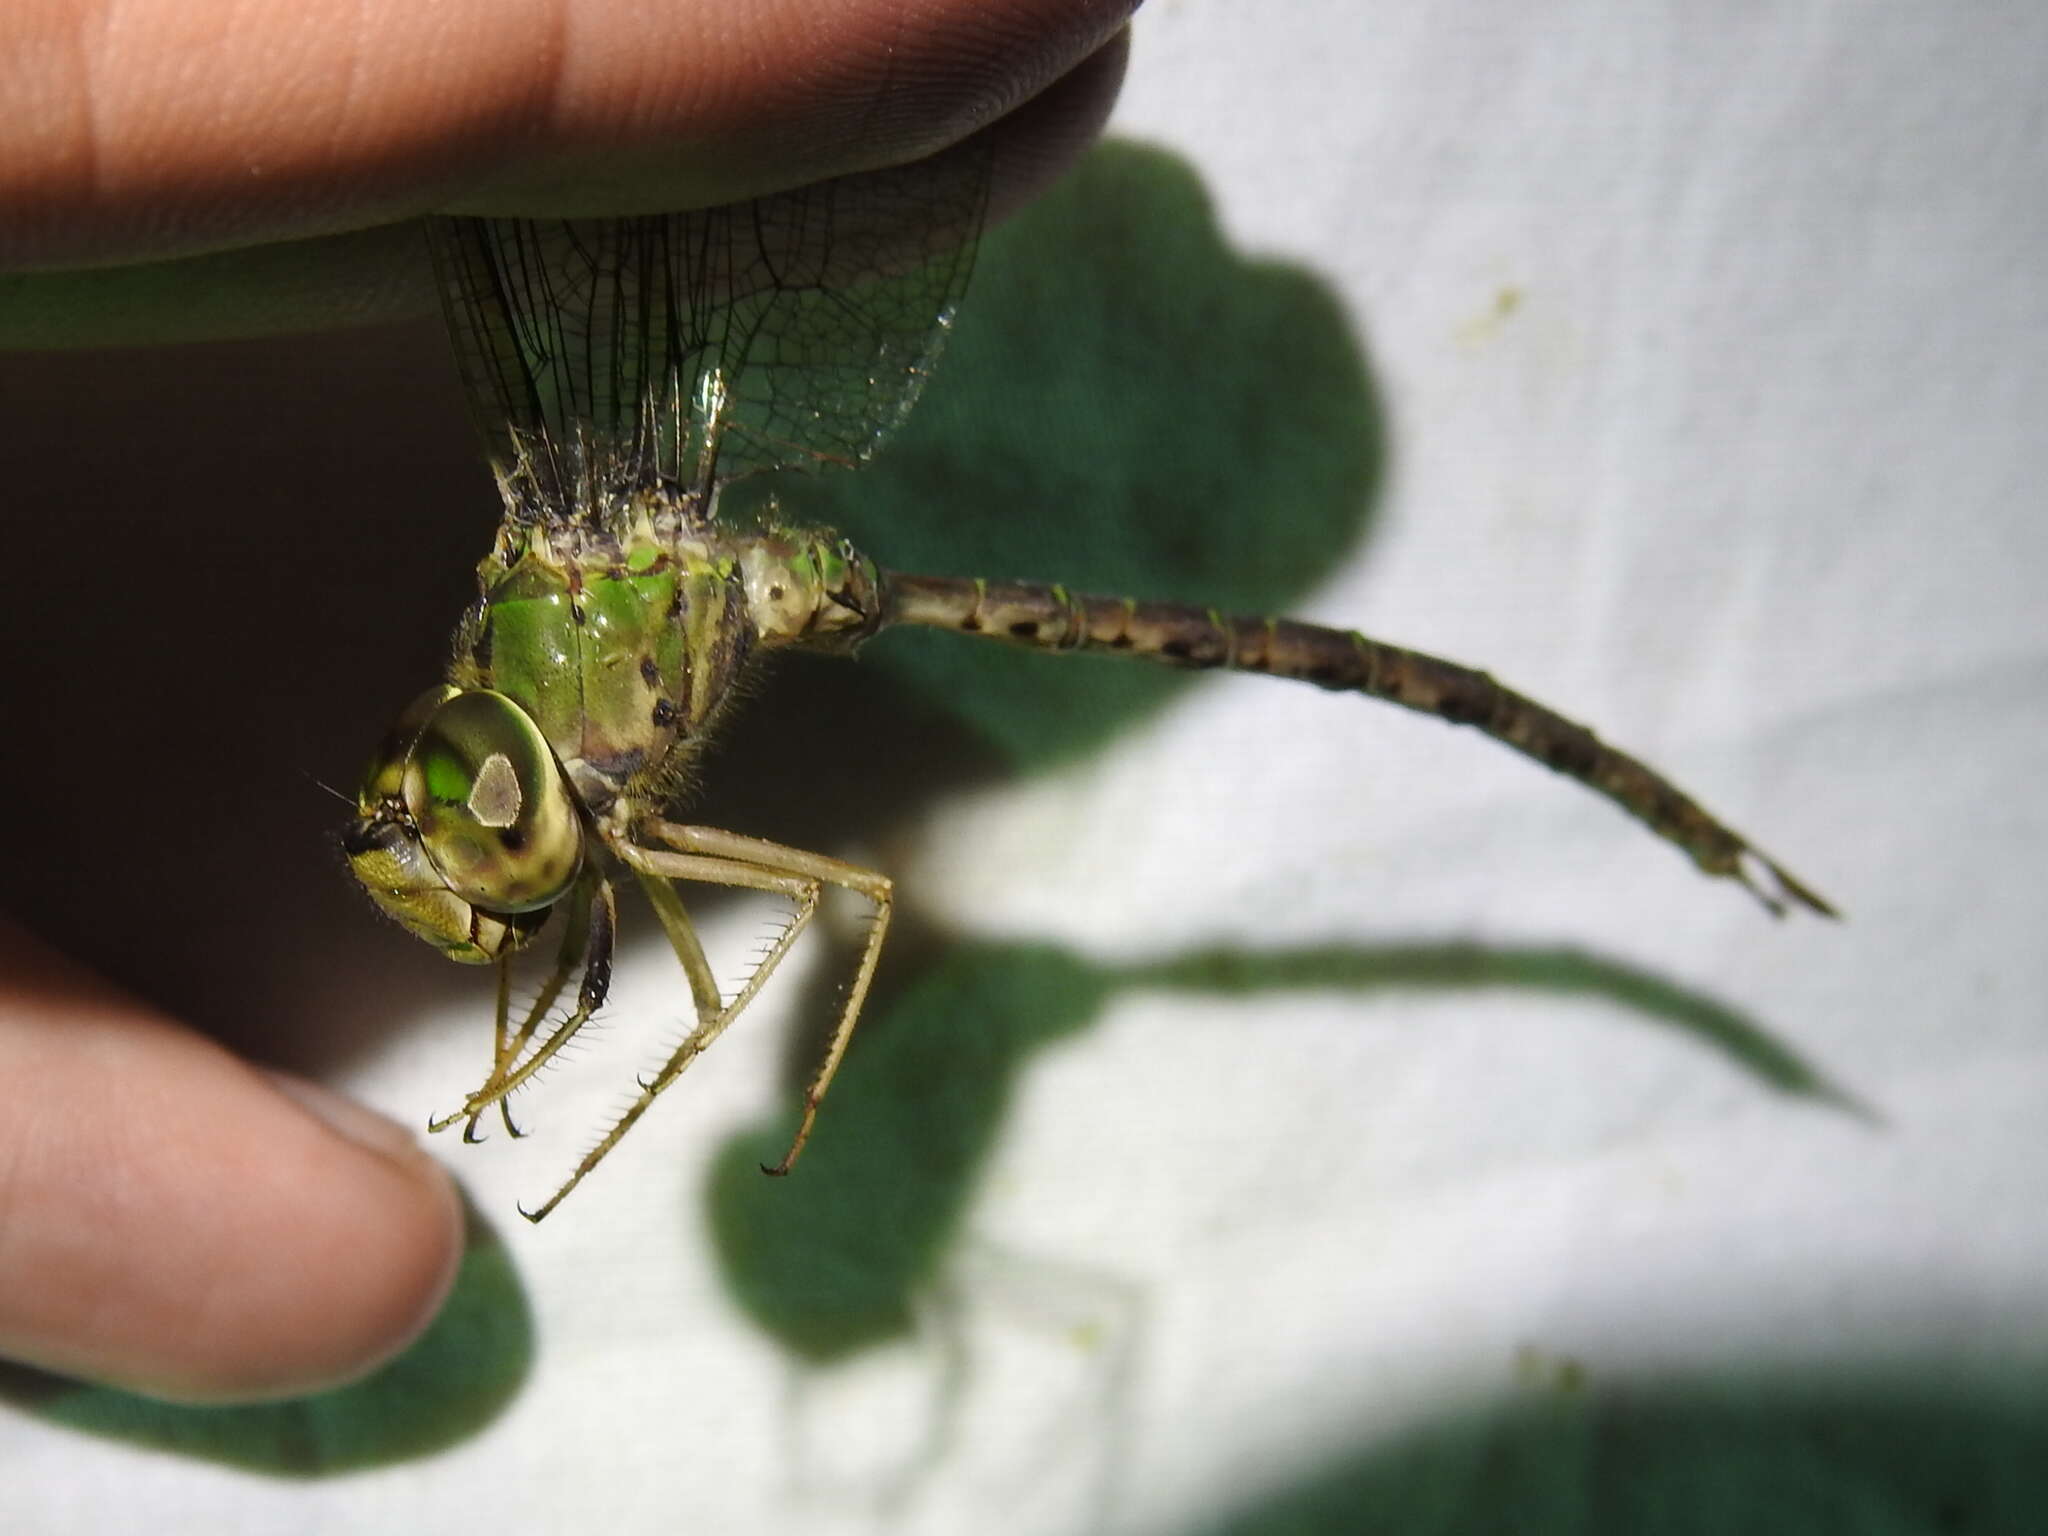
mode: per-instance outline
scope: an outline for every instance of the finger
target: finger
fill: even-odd
[[[1042,90],[1115,35],[1130,7],[1119,0],[754,0],[677,0],[658,11],[624,0],[284,0],[232,6],[221,0],[42,0],[11,20],[0,62],[0,267],[141,259],[364,227],[451,207],[472,213],[621,213],[706,205],[924,155],[957,140]]]
[[[447,1178],[400,1127],[310,1085],[268,1076],[82,972],[16,930],[0,926],[0,1051],[7,1063],[0,1114],[0,1354],[64,1373],[182,1400],[246,1399],[306,1392],[352,1379],[404,1347],[431,1319],[452,1280],[462,1244],[460,1209]]]
[[[439,304],[418,226],[406,223],[278,244],[256,245],[195,257],[110,268],[0,275],[0,349],[106,346],[259,336],[401,319],[429,313]],[[976,136],[992,141],[994,173],[990,220],[1023,203],[1064,170],[1096,136],[1113,103],[1126,59],[1121,33],[1068,75]]]

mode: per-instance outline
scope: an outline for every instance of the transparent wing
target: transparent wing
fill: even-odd
[[[453,342],[472,408],[517,511],[558,516],[658,478],[699,488],[757,470],[861,462],[906,415],[935,359],[971,266],[988,190],[988,156],[968,145],[932,161],[848,177],[732,206],[675,214],[605,220],[431,219],[431,239]]]

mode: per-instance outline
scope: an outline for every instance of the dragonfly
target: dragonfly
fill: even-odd
[[[1258,673],[1384,700],[1474,729],[1605,797],[1713,876],[1740,883],[1769,911],[1837,915],[1828,902],[1654,769],[1480,670],[1345,630],[1188,604],[1076,593],[1057,583],[901,573],[880,565],[834,531],[785,521],[774,498],[727,496],[737,481],[777,471],[856,466],[873,455],[910,410],[936,361],[968,281],[988,199],[988,156],[957,151],[936,161],[847,177],[726,207],[604,220],[433,218],[427,228],[456,359],[501,495],[504,513],[455,636],[447,677],[414,699],[373,752],[341,842],[352,871],[382,912],[456,961],[497,967],[494,1049],[485,1081],[430,1128],[475,1138],[493,1108],[516,1136],[510,1103],[606,1004],[618,931],[618,890],[637,885],[667,939],[691,999],[693,1026],[552,1194],[524,1215],[540,1221],[577,1187],[699,1056],[755,1002],[812,921],[828,888],[852,893],[871,914],[786,1154],[765,1173],[786,1175],[802,1153],[866,1001],[889,930],[894,886],[883,872],[740,833],[671,819],[704,746],[762,658],[792,648],[851,655],[883,630],[918,625],[1055,653],[1115,653],[1177,667]],[[680,891],[691,886],[737,888],[786,899],[791,913],[730,993],[720,986]],[[555,920],[554,961],[530,1003],[513,1006],[512,961]]]

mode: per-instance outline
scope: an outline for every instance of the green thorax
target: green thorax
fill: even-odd
[[[644,792],[711,729],[754,651],[785,644],[856,640],[873,628],[877,581],[874,565],[833,538],[795,530],[728,531],[701,513],[697,499],[649,490],[609,517],[542,523],[508,517],[479,571],[480,597],[457,637],[453,679],[460,686],[493,689],[510,697],[533,718],[592,811],[602,811],[623,794]]]

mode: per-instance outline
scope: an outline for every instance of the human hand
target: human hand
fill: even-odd
[[[429,212],[561,216],[654,212],[715,204],[934,154],[985,128],[996,137],[994,217],[1056,175],[1094,136],[1122,78],[1122,23],[1136,0],[854,0],[802,5],[675,0],[675,24],[659,33],[619,0],[496,0],[232,7],[215,0],[61,0],[12,19],[0,70],[0,346],[71,346],[255,335],[404,317],[436,306],[412,220]]]
[[[433,305],[415,232],[391,224],[438,207],[478,213],[606,213],[715,202],[934,151],[999,116],[998,200],[1018,200],[1086,142],[1115,88],[1123,7],[1070,0],[733,8],[679,0],[676,26],[653,37],[628,9],[587,0],[521,5],[481,0],[373,12],[317,2],[263,14],[198,3],[118,6],[71,0],[20,24],[0,67],[0,267],[38,269],[0,280],[0,341],[132,340],[269,330],[399,314]],[[218,1400],[294,1394],[349,1380],[397,1352],[430,1320],[455,1272],[462,1222],[449,1181],[406,1130],[308,1084],[268,1075],[12,931],[0,938],[0,1355],[173,1398]]]

